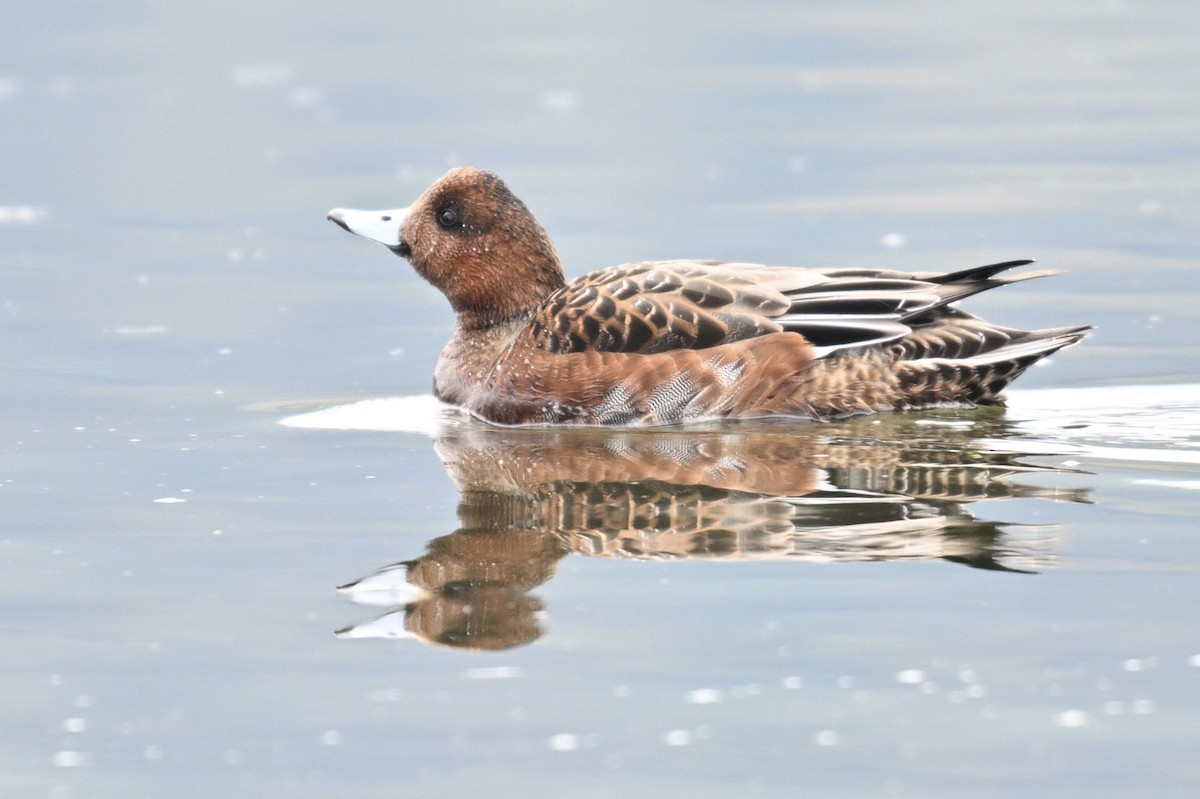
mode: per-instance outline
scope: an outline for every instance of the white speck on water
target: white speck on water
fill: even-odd
[[[60,686],[64,684],[64,677],[60,674],[51,674],[48,679],[48,683],[53,686]]]
[[[686,746],[692,744],[694,739],[692,732],[681,729],[675,729],[667,732],[664,737],[664,743],[669,746]]]
[[[496,666],[494,667],[480,667],[468,668],[463,671],[463,677],[466,679],[509,679],[523,677],[523,671],[521,668],[512,666]]]
[[[87,765],[87,755],[81,752],[72,750],[62,750],[57,752],[53,755],[52,762],[55,767],[64,768],[70,768],[83,767]]]
[[[1138,700],[1133,703],[1132,709],[1135,714],[1149,714],[1154,712],[1154,703],[1150,700],[1144,699],[1142,700]]]
[[[86,719],[79,717],[72,717],[64,720],[63,725],[64,732],[71,733],[86,733],[87,725]]]
[[[580,104],[580,96],[572,90],[561,89],[544,92],[541,97],[541,104],[548,110],[561,114],[568,114],[577,110]]]
[[[892,232],[884,235],[880,241],[883,246],[892,249],[897,249],[902,247],[906,244],[906,239],[904,235],[896,232]]]
[[[144,325],[140,326],[126,325],[115,327],[114,333],[118,335],[129,336],[151,336],[164,334],[168,331],[168,327],[164,325]]]
[[[982,685],[976,684],[972,684],[967,687],[965,692],[968,697],[973,698],[981,698],[986,695],[986,690]]]
[[[919,669],[906,669],[896,673],[896,680],[903,684],[919,685],[925,681],[925,674],[923,670]]]
[[[1188,659],[1189,666],[1200,668],[1200,653],[1193,655]]]
[[[960,682],[967,684],[975,683],[977,680],[977,675],[972,669],[961,669],[958,674],[958,678]]]
[[[229,347],[222,347],[217,350],[217,354],[223,356],[228,356],[232,354],[232,349]]]
[[[720,690],[709,688],[704,688],[691,691],[687,694],[686,699],[689,703],[698,704],[714,704],[722,701],[722,696]]]
[[[1061,712],[1055,716],[1055,724],[1060,727],[1073,728],[1083,727],[1089,723],[1090,719],[1089,714],[1081,710],[1075,709],[1071,709]]]
[[[172,504],[183,503],[187,501],[183,498],[173,497],[164,497],[153,500],[154,503],[163,504]]]
[[[340,732],[336,730],[329,730],[322,733],[320,740],[321,744],[325,746],[336,746],[341,744],[342,740],[342,736]]]
[[[578,749],[580,744],[579,736],[572,733],[559,733],[549,738],[547,742],[548,747],[555,751],[563,752],[574,751]]]
[[[45,209],[29,206],[0,206],[0,224],[32,224],[38,222],[47,215]]]
[[[1128,672],[1139,672],[1143,670],[1144,664],[1141,659],[1132,658],[1124,661],[1123,666],[1124,670]]]
[[[783,678],[781,682],[783,688],[790,690],[796,690],[803,687],[803,681],[800,676],[792,675]]]
[[[838,735],[836,731],[830,730],[822,730],[817,733],[814,738],[816,745],[824,747],[835,746],[838,742]]]

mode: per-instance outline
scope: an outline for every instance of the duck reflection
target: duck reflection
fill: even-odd
[[[1033,498],[1072,502],[1088,502],[1088,490],[1055,485],[1068,470],[1024,463],[1019,455],[986,447],[980,442],[1010,437],[1001,411],[987,409],[865,419],[831,424],[744,423],[723,427],[622,431],[595,429],[495,429],[469,423],[440,435],[434,446],[461,494],[458,531],[430,540],[425,553],[338,588],[351,601],[390,608],[383,616],[338,631],[339,637],[411,637],[452,647],[494,651],[528,644],[542,635],[543,602],[530,592],[553,577],[558,562],[568,554],[637,559],[738,560],[784,559],[814,562],[886,561],[937,558],[988,570],[1030,572],[1054,564],[1055,540],[1042,529],[978,519],[966,507],[982,499]]]

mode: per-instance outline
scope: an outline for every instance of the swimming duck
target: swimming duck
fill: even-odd
[[[385,211],[334,209],[327,218],[347,230],[386,245],[446,296],[457,316],[457,328],[435,367],[434,394],[494,424],[661,425],[705,419],[786,416],[826,419],[882,411],[995,403],[1005,386],[1035,362],[1084,338],[1089,326],[1024,331],[997,326],[953,307],[952,303],[988,289],[1054,273],[1003,274],[1033,261],[1016,260],[946,273],[911,273],[887,270],[776,267],[701,259],[634,263],[596,271],[566,283],[552,240],[531,212],[496,175],[470,166],[449,171],[407,208]]]

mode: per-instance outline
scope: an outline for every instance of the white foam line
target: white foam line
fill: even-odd
[[[1158,487],[1175,488],[1186,490],[1200,490],[1200,480],[1172,480],[1150,479],[1139,479],[1131,481],[1137,485],[1142,485]]]
[[[1200,384],[1175,384],[1171,385],[1141,385],[1063,389],[1039,389],[1011,391],[1008,395],[1007,405],[1010,412],[1027,410],[1068,411],[1107,409],[1117,412],[1131,409],[1139,411],[1173,405],[1200,405]]]
[[[291,416],[280,420],[280,424],[288,427],[309,429],[411,432],[436,437],[451,427],[461,424],[467,417],[462,412],[430,395],[372,399]]]
[[[1068,455],[1103,460],[1130,462],[1163,463],[1194,465],[1200,465],[1200,452],[1181,451],[1135,447],[1128,448],[1099,446],[1066,442],[1038,441],[1022,439],[984,439],[979,442],[990,450],[1030,455]]]

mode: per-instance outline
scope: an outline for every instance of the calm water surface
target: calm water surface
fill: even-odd
[[[0,617],[8,633],[0,664],[0,792],[9,797],[625,796],[1193,796],[1200,787],[1200,536],[1200,346],[1195,342],[1200,218],[1199,5],[1113,1],[971,7],[952,3],[634,3],[446,6],[199,3],[12,7],[0,34],[0,308],[5,346],[0,454]],[[490,430],[437,408],[424,395],[452,319],[443,299],[389,254],[324,222],[328,208],[402,206],[447,168],[467,162],[499,171],[552,231],[570,275],[636,258],[706,257],[814,265],[947,269],[1024,256],[1069,274],[972,299],[971,309],[1016,327],[1096,323],[1092,338],[1024,377],[1008,411],[937,412],[825,425],[764,424],[636,433]]]

